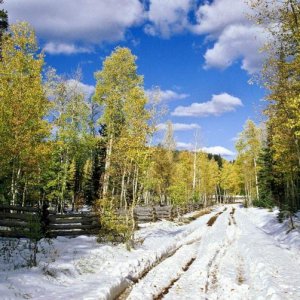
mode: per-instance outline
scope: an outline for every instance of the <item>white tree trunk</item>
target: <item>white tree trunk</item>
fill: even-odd
[[[254,157],[254,165],[255,177],[256,193],[257,199],[259,199],[259,191],[258,182],[257,167],[256,159]]]
[[[103,183],[102,196],[103,198],[107,197],[109,184],[110,175],[109,174],[111,162],[111,158],[113,142],[113,137],[111,136],[109,140],[108,146],[106,152],[105,168],[104,172]]]

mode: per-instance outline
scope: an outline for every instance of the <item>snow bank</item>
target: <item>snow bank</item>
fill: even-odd
[[[50,244],[45,240],[41,241],[40,245],[43,252],[38,254],[38,264],[37,268],[27,269],[23,267],[29,254],[19,245],[10,253],[10,259],[0,254],[0,291],[1,299],[22,299],[26,298],[43,299],[112,299],[146,272],[159,261],[181,247],[197,238],[196,230],[207,222],[209,215],[181,227],[174,222],[164,221],[146,225],[136,233],[137,239],[140,243],[135,249],[129,252],[123,244],[115,246],[106,244],[98,244],[95,237],[80,236],[75,238],[59,237],[52,240]],[[0,239],[1,250],[8,242],[4,239]],[[21,240],[20,244],[24,244],[26,240]]]
[[[295,228],[294,230],[290,230],[291,226],[289,219],[285,219],[282,223],[279,223],[277,217],[279,210],[277,209],[270,211],[266,209],[254,208],[248,208],[247,213],[249,217],[253,223],[255,225],[277,241],[278,245],[282,248],[287,249],[294,253],[296,259],[300,262],[300,218],[298,217],[294,218]],[[300,215],[300,212],[297,213]]]

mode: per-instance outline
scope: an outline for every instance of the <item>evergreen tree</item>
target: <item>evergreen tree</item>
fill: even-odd
[[[254,205],[264,207],[273,207],[275,203],[274,202],[274,198],[273,194],[275,185],[275,176],[273,167],[274,163],[272,156],[271,147],[266,146],[262,149],[258,159],[258,163],[260,167],[258,174],[259,184],[260,195],[259,199],[255,200]]]

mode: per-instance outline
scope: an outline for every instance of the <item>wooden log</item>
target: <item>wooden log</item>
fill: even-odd
[[[162,210],[170,210],[174,207],[172,206],[155,206],[155,210],[157,211]]]
[[[171,212],[167,212],[165,213],[157,213],[156,215],[158,219],[160,216],[168,216],[172,214]]]
[[[135,215],[139,217],[143,217],[146,216],[146,217],[150,216],[154,216],[153,212],[149,213],[141,214],[140,213],[136,214]]]
[[[48,233],[48,236],[54,238],[54,237],[63,236],[72,236],[74,237],[82,235],[97,235],[99,232],[99,230],[91,231],[90,229],[89,231],[83,230],[65,231],[62,231],[62,230],[60,231],[52,231]]]
[[[99,219],[97,218],[90,218],[72,219],[52,219],[54,218],[50,219],[50,225],[57,224],[65,224],[82,223],[80,224],[87,223],[94,223],[99,222]]]
[[[8,205],[0,205],[0,211],[13,210],[17,211],[30,212],[39,212],[39,209],[38,208],[30,207],[13,206]]]
[[[138,210],[152,210],[153,209],[152,206],[137,206],[133,209]]]
[[[156,210],[156,212],[157,214],[162,213],[168,213],[172,211],[171,209],[169,210]]]
[[[90,225],[74,224],[70,225],[64,224],[60,224],[58,225],[50,225],[49,228],[50,232],[52,230],[71,230],[78,229],[82,230],[87,229],[93,229],[100,228],[100,225],[98,224]]]
[[[168,210],[158,210],[157,209],[156,214],[164,214],[169,213],[173,210],[170,209]]]
[[[154,216],[152,215],[150,216],[137,216],[138,219],[154,219]]]
[[[172,220],[172,217],[170,216],[162,216],[158,217],[158,220]]]
[[[25,231],[20,232],[22,231],[14,231],[4,230],[0,230],[0,237],[15,238],[28,238],[29,236],[29,231],[27,235]]]
[[[11,227],[21,227],[19,226],[23,227],[23,226],[27,227],[29,225],[28,222],[15,220],[0,220],[0,226]]]
[[[87,222],[91,222],[99,220],[99,217],[97,216],[90,216],[72,217],[64,217],[66,218],[58,217],[58,219],[56,215],[51,215],[47,218],[50,220],[50,223],[66,223]]]
[[[92,217],[92,216],[94,217],[99,216],[95,213],[84,213],[80,214],[76,213],[78,214],[50,214],[49,217],[50,218],[55,216],[55,218],[64,218],[66,219],[86,217]]]
[[[138,210],[139,211],[134,211],[134,213],[139,214],[153,214],[153,210],[142,211]]]
[[[37,214],[28,214],[10,213],[0,213],[0,220],[9,219],[26,220],[39,219],[39,215]]]
[[[143,211],[138,210],[133,212],[136,214],[152,214],[154,211],[153,210],[149,210],[145,211],[147,210]]]
[[[137,219],[139,223],[140,222],[154,222],[153,218],[152,217],[150,218],[139,218]]]

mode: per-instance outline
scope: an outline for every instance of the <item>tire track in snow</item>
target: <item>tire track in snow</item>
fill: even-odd
[[[219,278],[220,265],[225,256],[229,249],[236,239],[236,228],[234,228],[232,232],[233,232],[232,236],[229,236],[228,231],[226,231],[226,239],[223,244],[219,249],[217,249],[214,255],[209,262],[207,266],[207,279],[204,290],[205,294],[207,294],[212,290],[216,290],[218,287]],[[229,226],[233,225],[236,226],[236,221],[234,217],[234,216],[235,209],[234,206],[229,214]]]
[[[214,282],[216,278],[213,271],[215,269],[215,265],[214,260],[222,254],[224,243],[223,241],[213,242],[215,235],[214,233],[218,232],[218,233],[224,230],[224,222],[227,217],[228,212],[221,218],[218,217],[226,211],[226,207],[223,211],[215,215],[211,218],[213,222],[208,221],[207,226],[208,230],[204,236],[197,250],[197,255],[195,260],[187,272],[182,275],[169,290],[169,293],[165,295],[165,299],[204,299],[205,292],[204,291],[207,280],[206,279],[208,274],[207,270],[210,269],[209,276]],[[199,289],[198,276],[201,276],[204,280],[203,284],[203,288],[199,296]],[[207,248],[211,246],[215,247],[213,253]],[[203,255],[207,256],[203,261]],[[222,238],[224,236],[221,234]]]
[[[239,255],[238,254],[237,259],[238,261],[236,271],[236,280],[238,284],[238,285],[242,285],[245,281],[245,277],[244,273],[245,275],[244,264],[244,259]]]
[[[210,230],[202,241],[197,257],[191,269],[179,279],[166,296],[166,299],[217,299],[215,296],[219,286],[219,269],[225,255],[230,249],[236,238],[236,234],[235,226],[228,228],[226,219],[231,215],[228,211],[217,221],[215,226]]]
[[[175,249],[171,252],[166,255],[165,255],[158,261],[153,265],[144,271],[144,273],[138,278],[127,278],[132,282],[131,284],[123,293],[116,298],[114,299],[119,300],[132,299],[129,297],[128,299],[128,297],[131,293],[135,285],[136,285],[141,281],[153,270],[162,265],[165,261],[174,257],[178,253],[180,253],[180,250],[186,246],[192,245],[200,240],[200,238],[191,241],[189,241],[185,244],[181,245],[177,248]],[[138,299],[136,298],[131,298],[134,299]]]
[[[234,215],[235,211],[235,207],[232,207],[232,210],[229,214],[228,225],[231,226],[232,224],[236,225],[236,221]]]
[[[181,274],[176,278],[171,281],[171,283],[167,287],[163,289],[159,295],[153,298],[153,300],[159,300],[163,299],[164,295],[168,294],[169,291],[173,286],[180,278],[183,275]],[[183,267],[182,266],[182,271],[184,272],[188,271],[188,270],[194,261],[195,261],[196,257],[192,257],[188,263]]]
[[[237,246],[237,242],[241,231],[237,224],[234,214],[237,208],[233,207],[228,216],[229,221],[226,230],[226,238],[222,247],[217,250],[214,256],[208,265],[209,268],[208,272],[208,276],[205,288],[205,299],[226,299],[232,296],[235,299],[247,299],[248,285],[244,283],[246,282],[244,259],[240,254],[240,252]],[[228,296],[223,295],[225,291],[228,292]]]
[[[196,259],[197,253],[201,240],[202,235],[206,233],[210,227],[214,224],[217,219],[223,212],[219,212],[211,217],[207,223],[207,226],[193,233],[198,235],[198,241],[196,240],[191,243],[186,243],[174,254],[158,264],[156,267],[151,269],[147,274],[146,278],[135,285],[132,286],[128,299],[132,300],[143,299],[143,300],[150,299],[158,300],[163,298],[180,278],[183,274],[187,272]]]
[[[124,290],[117,296],[113,298],[118,300],[129,299],[133,289],[138,285],[138,282],[142,281],[152,270],[156,270],[160,266],[167,260],[170,259],[178,253],[183,248],[187,246],[196,244],[198,245],[202,235],[207,229],[204,222],[203,227],[202,227],[193,231],[183,238],[183,240],[178,242],[178,246],[173,249],[172,251],[167,253],[154,263],[144,270],[144,272],[137,277],[129,277],[126,279],[130,282]],[[189,265],[188,261],[182,268],[187,270],[187,265]],[[144,293],[142,298],[131,298],[134,299],[146,299]],[[185,255],[183,261],[189,256]],[[195,257],[190,257],[191,261]],[[204,215],[199,217],[199,219],[204,216]],[[217,213],[218,216],[221,213]],[[153,299],[152,297],[148,299]]]

